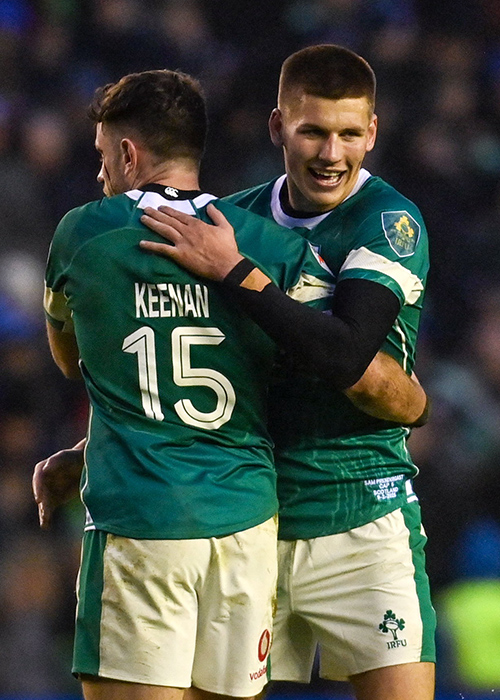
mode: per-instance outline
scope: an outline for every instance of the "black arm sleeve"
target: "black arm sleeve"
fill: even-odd
[[[361,279],[347,279],[337,284],[332,302],[332,313],[326,313],[295,301],[270,282],[261,292],[240,287],[229,279],[224,284],[232,290],[240,307],[285,351],[301,364],[307,371],[330,382],[338,389],[347,389],[359,380],[384,341],[400,310],[400,301],[390,289],[373,281]]]

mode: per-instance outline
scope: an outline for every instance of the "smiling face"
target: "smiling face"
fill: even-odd
[[[362,163],[367,152],[371,151],[375,143],[377,127],[377,120],[366,97],[346,98],[335,100],[301,92],[293,94],[270,115],[270,132],[274,145],[283,147],[290,205],[298,211],[323,213],[339,205],[350,193],[355,186]]]

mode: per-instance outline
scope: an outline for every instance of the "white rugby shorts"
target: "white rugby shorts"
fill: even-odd
[[[77,615],[73,671],[77,674],[87,674],[131,682],[183,688],[194,686],[213,693],[243,697],[257,695],[267,682],[267,669],[276,592],[276,518],[257,526],[226,537],[188,540],[140,540],[121,537],[100,531],[89,531],[84,534],[82,561],[79,575]]]
[[[412,662],[435,661],[434,639],[435,623],[424,559],[425,534],[421,524],[419,503],[414,501],[370,523],[347,532],[308,540],[278,541],[278,604],[274,624],[274,639],[271,654],[271,679],[306,683],[310,681],[315,654],[319,650],[320,676],[326,679],[343,681],[354,675],[373,669]]]

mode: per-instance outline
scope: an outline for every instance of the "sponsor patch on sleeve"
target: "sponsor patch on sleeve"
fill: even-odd
[[[420,226],[412,216],[406,211],[389,211],[381,214],[384,233],[393,251],[400,257],[407,257],[414,253],[420,237]]]

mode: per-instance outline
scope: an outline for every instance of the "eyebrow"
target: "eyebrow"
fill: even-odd
[[[322,132],[327,132],[330,130],[315,123],[311,123],[305,122],[307,123],[300,124],[299,129],[315,129]],[[345,132],[362,133],[367,130],[361,126],[347,126],[340,129],[339,133]]]
[[[328,130],[324,128],[315,123],[303,123],[302,125],[301,123],[299,128],[303,128],[316,129],[322,131],[326,131]]]

